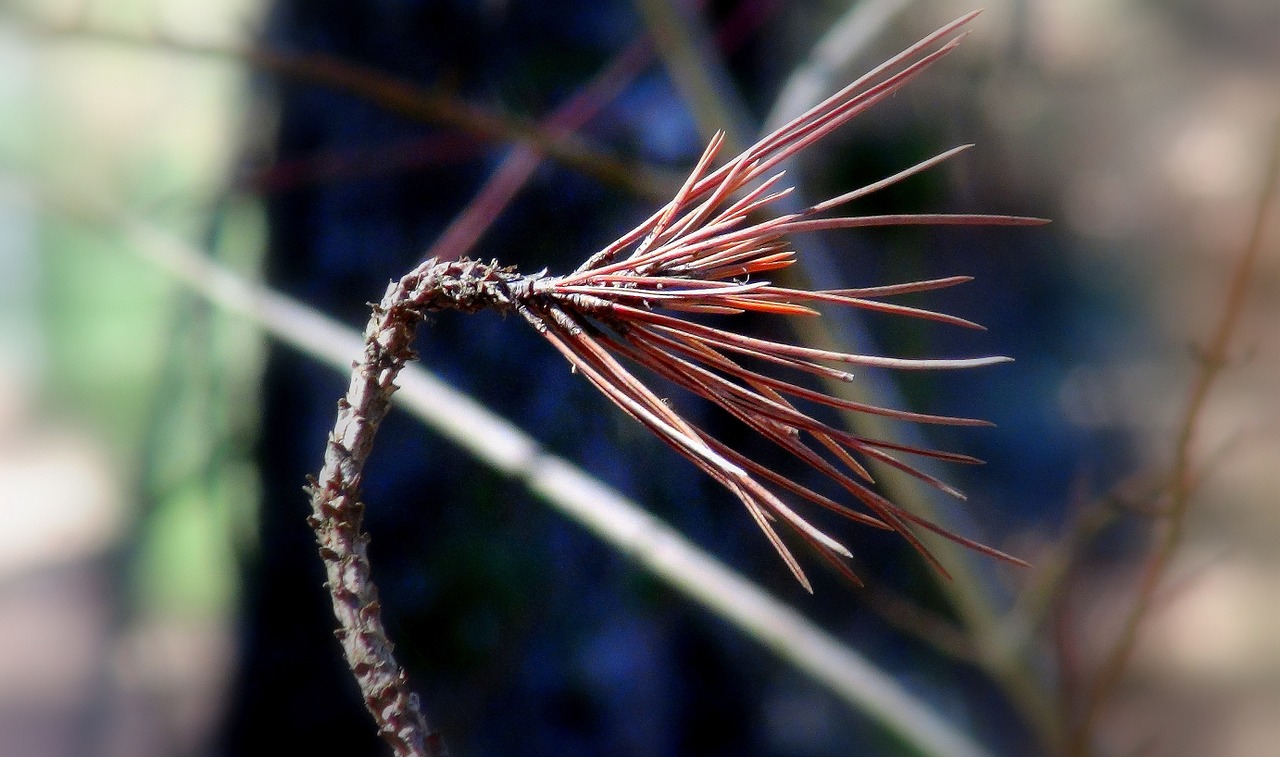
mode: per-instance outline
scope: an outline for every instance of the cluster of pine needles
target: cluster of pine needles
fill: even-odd
[[[674,198],[640,225],[587,260],[577,271],[563,277],[534,276],[521,280],[514,307],[607,398],[738,497],[800,583],[812,591],[804,570],[776,531],[779,523],[792,531],[850,580],[859,581],[843,558],[852,557],[848,549],[802,517],[778,495],[783,493],[828,509],[862,524],[898,532],[941,572],[946,572],[911,529],[918,526],[1000,559],[1021,561],[947,530],[876,493],[865,459],[891,466],[959,498],[961,493],[902,458],[907,455],[961,463],[980,462],[969,456],[856,435],[803,411],[794,400],[912,422],[966,426],[988,425],[980,420],[909,412],[844,400],[757,369],[763,365],[850,382],[847,365],[915,370],[968,368],[1003,362],[1009,358],[911,359],[835,352],[753,337],[691,320],[686,314],[816,316],[818,305],[849,307],[973,328],[980,326],[958,317],[884,301],[890,297],[954,286],[970,279],[960,276],[870,288],[811,291],[777,286],[762,276],[795,263],[789,235],[822,230],[904,225],[1032,225],[1043,220],[1011,216],[963,214],[834,215],[830,212],[947,160],[970,146],[956,147],[881,180],[792,213],[770,216],[768,210],[790,193],[779,166],[896,91],[956,47],[963,35],[942,42],[976,13],[942,27],[713,170],[724,139],[717,133]],[[711,402],[848,492],[863,508],[851,508],[733,449],[690,422],[637,378],[621,357]]]

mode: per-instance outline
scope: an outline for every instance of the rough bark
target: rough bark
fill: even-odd
[[[377,588],[372,577],[368,555],[369,536],[362,531],[363,504],[360,497],[363,470],[379,425],[388,410],[396,376],[413,354],[412,343],[418,326],[427,312],[446,308],[473,311],[490,306],[503,307],[511,304],[511,287],[526,281],[509,269],[472,261],[438,263],[431,259],[389,287],[381,303],[375,306],[365,332],[365,348],[361,359],[354,364],[349,390],[339,402],[336,424],[329,438],[321,473],[308,486],[313,513],[308,520],[316,534],[339,629],[335,633],[380,734],[398,756],[441,757],[446,752],[439,734],[431,729],[383,626]]]

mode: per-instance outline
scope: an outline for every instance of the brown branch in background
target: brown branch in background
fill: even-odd
[[[432,244],[424,257],[448,260],[460,258],[470,250],[533,174],[544,158],[532,145],[526,143],[515,146],[464,209],[450,223]],[[597,114],[601,107],[613,99],[644,70],[652,58],[652,49],[646,41],[639,39],[630,44],[587,84],[541,123],[540,127],[551,133],[568,134],[577,130]]]
[[[1089,743],[1099,714],[1122,678],[1137,642],[1140,626],[1151,610],[1168,567],[1183,541],[1187,515],[1197,478],[1193,445],[1211,389],[1227,363],[1231,340],[1237,328],[1256,264],[1263,248],[1280,183],[1280,124],[1276,124],[1267,174],[1247,243],[1231,274],[1221,315],[1202,354],[1177,434],[1167,492],[1169,506],[1163,514],[1164,530],[1147,561],[1135,599],[1126,616],[1115,645],[1105,659],[1089,691],[1079,722],[1073,733],[1071,748],[1074,754],[1089,754]]]
[[[566,165],[611,185],[626,189],[640,196],[654,197],[666,194],[671,183],[670,177],[632,162],[621,160],[594,148],[565,130],[546,130],[527,120],[493,112],[438,91],[426,90],[380,71],[322,54],[293,55],[260,49],[244,51],[243,56],[250,65],[298,80],[317,84],[353,95],[393,112],[417,120],[452,127],[470,134],[490,139],[522,142]]]
[[[436,169],[480,159],[489,147],[465,133],[440,133],[373,146],[323,150],[295,158],[277,159],[269,164],[248,168],[237,180],[236,188],[251,194],[267,195],[285,192],[301,186],[365,179],[423,169]]]
[[[678,180],[667,172],[614,157],[564,129],[545,128],[525,119],[491,111],[441,91],[423,88],[379,70],[324,54],[295,54],[261,48],[236,48],[185,41],[162,35],[144,36],[112,30],[77,26],[53,27],[31,23],[32,31],[51,38],[74,37],[201,57],[234,59],[256,69],[346,93],[413,120],[450,127],[484,139],[522,143],[563,164],[610,185],[620,187],[642,197],[665,199]]]
[[[869,584],[858,590],[859,600],[897,631],[919,642],[926,644],[936,652],[968,665],[981,666],[981,656],[972,637],[965,629],[938,613],[893,590],[879,585]]]
[[[466,255],[534,173],[545,157],[529,144],[520,144],[512,149],[465,208],[455,217],[427,251],[425,257],[449,261]],[[592,119],[607,103],[611,101],[653,61],[654,51],[651,43],[643,37],[632,42],[614,57],[606,67],[540,123],[539,127],[551,133],[565,133],[577,131]],[[717,42],[727,50],[736,48],[777,10],[777,0],[765,3],[743,3],[725,22],[717,34]]]

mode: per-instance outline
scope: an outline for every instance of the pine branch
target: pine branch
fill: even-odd
[[[339,401],[337,420],[327,446],[323,468],[308,486],[313,513],[308,520],[316,534],[339,629],[336,633],[365,702],[383,738],[400,757],[440,757],[445,751],[437,734],[430,729],[382,624],[379,599],[368,559],[369,536],[361,528],[364,506],[359,497],[364,468],[380,423],[388,412],[397,374],[414,355],[411,344],[424,312],[449,307],[466,311],[508,302],[506,283],[511,274],[493,264],[463,262],[438,264],[430,261],[391,285],[367,324],[363,357],[354,365],[348,393]]]
[[[977,426],[980,421],[908,413],[895,409],[852,405],[746,367],[743,358],[849,381],[853,376],[829,363],[916,370],[968,368],[1000,362],[1007,358],[915,359],[845,353],[761,339],[691,321],[687,314],[814,316],[816,303],[881,311],[976,328],[961,318],[879,301],[884,297],[962,283],[963,277],[879,287],[808,292],[752,279],[795,263],[787,234],[884,225],[1029,225],[1039,219],[982,215],[819,216],[939,164],[966,148],[955,148],[871,184],[798,211],[759,221],[760,214],[792,190],[776,188],[782,176],[775,168],[896,91],[955,48],[960,38],[942,41],[973,17],[972,13],[944,27],[768,135],[717,169],[711,169],[725,138],[718,132],[675,197],[639,226],[594,255],[569,276],[523,275],[493,263],[427,261],[390,287],[367,326],[363,359],[355,365],[318,478],[311,482],[312,525],[320,542],[344,652],[381,734],[400,755],[436,754],[428,727],[383,629],[367,556],[368,537],[361,531],[360,480],[378,425],[388,410],[396,376],[413,355],[411,343],[424,312],[448,308],[469,311],[490,307],[516,311],[614,404],[739,498],[800,585],[812,592],[809,578],[776,529],[783,525],[850,581],[860,582],[843,560],[852,556],[843,544],[813,526],[778,495],[785,492],[842,514],[856,522],[896,531],[942,574],[947,572],[914,532],[919,527],[1011,563],[1022,561],[951,532],[875,493],[864,460],[886,464],[960,498],[959,492],[899,457],[909,455],[959,462],[978,462],[967,456],[851,434],[799,409],[788,397],[906,420]],[[748,458],[687,421],[622,365],[621,356],[713,403],[845,490],[869,513],[856,510],[802,486],[797,479]]]
[[[844,561],[850,550],[806,521],[782,496],[797,497],[873,527],[894,530],[945,574],[915,532],[920,527],[992,556],[1021,561],[953,533],[875,493],[864,461],[881,462],[959,497],[954,488],[914,467],[904,455],[976,463],[964,455],[856,435],[827,423],[793,403],[793,399],[907,421],[975,425],[982,422],[845,402],[750,366],[750,361],[850,381],[854,377],[836,364],[909,369],[957,369],[992,364],[1006,358],[917,359],[822,350],[757,338],[693,321],[698,314],[814,317],[817,305],[868,309],[971,327],[964,319],[880,301],[887,297],[963,283],[964,277],[882,286],[812,292],[778,285],[760,277],[796,262],[788,234],[883,225],[946,224],[1030,225],[1039,219],[981,215],[825,216],[829,212],[934,166],[965,148],[955,148],[866,186],[803,209],[760,220],[790,189],[780,187],[779,165],[895,92],[953,49],[960,39],[943,40],[972,18],[972,14],[940,29],[713,170],[724,137],[717,135],[676,195],[654,215],[566,276],[525,275],[491,262],[429,260],[390,286],[368,322],[361,359],[353,366],[349,391],[341,401],[320,474],[310,482],[311,518],[325,566],[343,651],[381,735],[398,755],[442,755],[444,745],[430,729],[386,634],[368,559],[368,537],[361,529],[360,482],[378,427],[388,410],[398,374],[411,358],[415,331],[427,312],[452,308],[468,312],[490,307],[518,313],[613,403],[737,496],[801,585],[812,591],[806,574],[777,531],[782,525],[853,582],[858,580]],[[629,371],[625,359],[715,404],[852,496],[860,510],[808,489],[793,476],[752,460],[689,422]]]

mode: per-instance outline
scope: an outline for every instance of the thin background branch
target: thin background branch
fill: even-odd
[[[1090,749],[1087,743],[1103,706],[1110,698],[1123,675],[1138,640],[1141,623],[1149,616],[1168,568],[1184,540],[1187,514],[1191,504],[1198,471],[1193,444],[1212,388],[1228,363],[1228,355],[1248,294],[1258,259],[1262,254],[1280,187],[1280,122],[1273,127],[1273,136],[1266,174],[1247,242],[1230,275],[1221,314],[1202,353],[1176,437],[1167,491],[1169,505],[1163,516],[1163,530],[1145,565],[1136,596],[1127,613],[1115,645],[1107,655],[1085,701],[1083,713],[1073,735],[1072,750],[1085,755]]]
[[[549,128],[512,115],[492,111],[442,92],[420,88],[412,83],[357,63],[322,54],[295,54],[263,48],[237,48],[186,41],[157,33],[149,36],[85,26],[52,27],[26,21],[28,30],[51,39],[75,39],[92,40],[190,56],[227,59],[295,81],[313,84],[343,92],[410,119],[453,128],[475,137],[526,144],[547,156],[609,185],[621,187],[641,197],[664,199],[680,184],[676,174],[616,158],[561,128]]]

